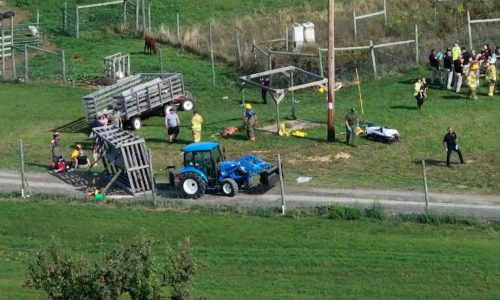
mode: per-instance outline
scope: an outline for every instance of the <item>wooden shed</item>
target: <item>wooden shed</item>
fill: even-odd
[[[94,141],[98,147],[101,159],[107,176],[113,176],[113,183],[132,194],[147,192],[152,190],[152,174],[148,151],[145,144],[145,140],[137,137],[113,125],[108,126],[98,127],[92,129],[94,136]]]

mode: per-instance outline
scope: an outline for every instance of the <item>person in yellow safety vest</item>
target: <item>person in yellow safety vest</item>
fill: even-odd
[[[452,60],[454,61],[460,57],[461,55],[461,49],[458,44],[459,43],[455,43],[452,49]]]
[[[202,141],[201,140],[201,134],[203,119],[202,117],[196,109],[193,112],[193,116],[191,121],[192,125],[192,133],[194,143]]]
[[[487,83],[488,81],[488,96],[493,96],[495,88],[495,84],[497,76],[496,71],[496,67],[490,57],[487,62],[488,64],[486,73],[485,78]]]
[[[477,71],[479,67],[477,63],[473,63],[470,68],[470,70],[467,76],[467,83],[469,87],[470,91],[470,95],[469,96],[470,100],[477,100],[477,84],[476,71]]]
[[[422,90],[422,80],[419,78],[417,78],[417,80],[415,84],[414,85],[414,94],[415,98],[417,101],[417,109],[420,110],[422,105],[424,101],[424,94]]]

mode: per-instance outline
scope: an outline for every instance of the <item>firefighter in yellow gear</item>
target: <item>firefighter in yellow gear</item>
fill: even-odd
[[[488,96],[493,96],[495,88],[495,84],[497,76],[496,67],[492,60],[490,59],[488,59],[488,63],[487,70],[485,76],[486,82],[488,82]]]
[[[469,74],[467,76],[467,83],[470,89],[470,94],[469,96],[470,100],[477,100],[477,85],[476,70],[477,72],[479,66],[478,65],[477,63],[473,63],[470,68]]]

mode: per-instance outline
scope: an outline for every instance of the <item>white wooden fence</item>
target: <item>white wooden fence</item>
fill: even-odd
[[[367,18],[376,16],[380,15],[384,15],[384,25],[387,26],[387,17],[386,0],[383,0],[383,10],[378,12],[371,13],[363,15],[357,16],[355,11],[353,11],[354,34],[355,39],[357,39],[357,20]]]
[[[486,19],[471,20],[470,17],[470,13],[468,9],[467,12],[467,19],[469,42],[469,49],[473,49],[472,37],[471,28],[471,24],[486,23],[496,22],[500,22],[500,18]]]

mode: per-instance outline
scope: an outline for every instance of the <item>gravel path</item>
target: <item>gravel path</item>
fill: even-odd
[[[390,190],[356,189],[341,189],[293,184],[285,186],[285,199],[287,208],[337,204],[356,204],[363,207],[371,206],[376,201],[385,207],[386,211],[396,213],[408,213],[412,212],[421,213],[425,211],[424,192]],[[439,193],[429,193],[429,210],[439,213],[451,213],[466,216],[475,216],[500,219],[500,195],[449,194]],[[164,183],[158,183],[158,193],[160,201],[181,201],[186,205],[224,205],[260,207],[266,207],[270,206],[281,207],[280,187],[275,187],[269,190],[255,188],[231,198],[215,195],[207,195],[197,200],[188,200],[180,198],[175,188],[169,187]],[[62,194],[74,197],[83,197],[87,178],[85,172],[65,174],[61,176],[48,173],[27,173],[28,188],[32,193],[55,194]],[[21,192],[21,177],[19,172],[7,171],[0,171],[0,193]]]

